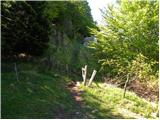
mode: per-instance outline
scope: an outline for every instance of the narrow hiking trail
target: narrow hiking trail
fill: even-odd
[[[2,102],[3,114],[2,118],[38,118],[45,119],[43,118],[54,119],[92,119],[96,118],[103,119],[111,119],[136,118],[140,119],[147,118],[156,118],[155,113],[157,112],[158,104],[156,103],[152,104],[148,101],[139,97],[135,94],[128,91],[126,93],[126,98],[123,98],[123,94],[124,90],[115,86],[96,81],[94,81],[90,87],[85,86],[78,82],[73,82],[73,79],[77,78],[71,78],[61,75],[57,73],[49,72],[44,73],[36,71],[37,67],[32,64],[26,64],[27,68],[23,65],[18,65],[19,71],[19,77],[20,81],[19,84],[16,80],[15,71],[6,72],[2,73],[2,90],[4,91],[2,95]]]
[[[79,85],[80,85],[78,81],[77,83],[72,81],[73,82],[68,83],[66,87],[70,92],[72,97],[73,97],[74,100],[76,104],[76,109],[74,118],[87,118],[87,117],[83,112],[83,108],[85,105],[84,101],[83,103],[83,98],[81,97],[81,93],[82,95],[84,91],[79,89]]]
[[[73,99],[76,103],[76,107],[75,105],[76,110],[74,114],[75,116],[72,117],[75,118],[83,118],[87,119],[90,118],[94,118],[96,117],[92,115],[92,113],[99,112],[101,112],[96,109],[92,108],[94,110],[89,111],[86,109],[88,106],[87,104],[86,106],[84,99],[83,100],[82,95],[85,91],[80,89],[80,84],[79,82],[75,82],[71,81],[72,82],[68,83],[66,88],[69,90]]]
[[[63,76],[57,75],[56,73],[44,74],[34,71],[19,71],[21,83],[17,83],[15,78],[15,74],[12,72],[7,73],[3,73],[2,89],[5,91],[2,95],[3,104],[2,108],[6,108],[3,111],[3,115],[8,116],[4,118],[8,118],[24,118],[42,118],[55,119],[91,119],[95,118],[104,119],[113,119],[134,118],[140,118],[138,119],[144,118],[136,115],[140,114],[146,118],[150,118],[151,117],[146,117],[144,113],[150,114],[155,112],[154,108],[149,106],[151,105],[147,102],[143,101],[138,97],[132,94],[127,91],[127,98],[123,99],[122,96],[123,90],[114,86],[108,85],[104,85],[104,83],[93,82],[93,83],[90,87],[84,86],[78,82],[73,82],[70,78]],[[139,109],[142,110],[138,113],[132,109]],[[149,110],[151,112],[146,112]]]
[[[66,88],[70,91],[71,95],[76,103],[76,110],[74,114],[75,116],[72,118],[83,118],[88,119],[86,118],[90,119],[99,117],[95,115],[98,113],[101,113],[102,112],[99,108],[97,109],[91,107],[91,110],[88,110],[87,107],[89,106],[86,102],[85,98],[82,97],[83,93],[84,95],[86,91],[81,89],[80,87],[80,83],[78,82],[71,82],[66,85]],[[124,108],[116,108],[118,109],[114,108],[116,109],[116,114],[115,114],[111,112],[107,112],[107,111],[103,114],[107,114],[106,115],[105,119],[112,118],[128,118],[141,119],[145,119],[144,117],[129,110]],[[95,98],[94,98],[95,100],[97,99]],[[99,100],[101,100],[100,98]],[[108,109],[107,107],[106,109]]]
[[[82,95],[80,94],[84,92],[82,91],[80,91],[78,87],[80,87],[76,84],[78,83],[72,82],[68,84],[67,87],[70,91],[73,97],[77,103],[81,103],[82,101],[82,99],[80,95]]]

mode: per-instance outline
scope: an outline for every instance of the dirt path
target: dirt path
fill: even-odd
[[[79,85],[77,83],[73,82],[72,82],[68,84],[67,87],[70,91],[75,101],[79,104],[81,104],[83,100],[82,99],[80,95],[84,92],[83,91],[79,89]]]
[[[82,97],[81,97],[84,92],[84,91],[79,88],[79,86],[80,86],[78,82],[77,83],[75,82],[71,82],[67,84],[66,88],[71,92],[71,96],[72,96],[76,104],[75,108],[75,112],[73,113],[72,118],[76,119],[80,119],[78,118],[85,119],[94,118],[97,116],[94,116],[93,111],[95,110],[91,111],[86,111],[85,109],[87,105],[85,105],[85,103]],[[117,112],[121,115],[123,116],[119,116],[109,113],[111,114],[109,117],[109,118],[111,117],[115,117],[115,118],[119,117],[130,118],[141,119],[145,119],[144,117],[130,111],[126,109],[121,108],[117,109]],[[108,113],[106,113],[106,114],[110,114]],[[99,112],[101,112],[100,110]]]
[[[78,83],[74,82],[69,82],[71,83],[67,84],[67,89],[70,91],[73,98],[76,104],[76,109],[75,113],[74,118],[87,118],[85,114],[83,113],[83,109],[85,105],[85,102],[84,104],[83,100],[81,96],[81,93],[82,95],[84,91],[79,89],[79,83],[77,82]]]

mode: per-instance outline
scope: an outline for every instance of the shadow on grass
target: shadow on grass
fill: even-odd
[[[85,101],[85,105],[83,111],[88,119],[122,119],[126,118],[125,119],[127,118],[125,117],[121,114],[117,112],[114,106],[115,105],[111,105],[104,102],[106,101],[101,100],[100,98],[95,95],[88,93],[84,93],[83,96],[85,98],[84,103]]]

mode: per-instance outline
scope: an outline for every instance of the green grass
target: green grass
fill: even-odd
[[[131,92],[127,92],[125,98],[123,98],[123,89],[111,86],[104,86],[104,84],[100,83],[92,83],[94,84],[90,87],[86,87],[82,85],[81,84],[81,89],[83,89],[85,91],[83,95],[82,96],[87,107],[88,114],[94,118],[140,118],[138,117],[147,118],[155,118],[152,114],[157,112],[158,106],[156,103],[151,103],[139,97],[135,94]]]
[[[5,72],[1,74],[1,89],[2,93],[1,98],[2,98],[1,102],[2,114],[1,112],[2,118],[33,118],[66,118],[75,117],[70,113],[74,113],[75,109],[75,103],[72,98],[71,95],[68,90],[65,89],[65,85],[64,83],[68,80],[67,78],[58,76],[58,74],[53,74],[55,73],[48,72],[48,74],[44,74],[37,72],[33,69],[29,71],[28,71],[26,67],[25,66],[26,69],[22,71],[19,72],[19,82],[17,82],[16,77],[14,72]]]
[[[19,83],[16,79],[16,75],[14,71],[14,63],[8,63],[3,65],[3,69],[1,75],[1,114],[2,118],[22,118],[40,118],[38,119],[45,118],[104,118],[134,118],[138,118],[135,116],[142,116],[146,118],[154,118],[153,113],[157,112],[158,107],[157,103],[152,103],[145,100],[139,97],[135,94],[131,92],[126,92],[126,98],[123,98],[123,90],[112,86],[105,87],[103,83],[93,83],[91,87],[86,87],[82,85],[80,87],[84,92],[82,93],[83,103],[80,108],[77,104],[73,99],[70,92],[65,88],[66,84],[72,80],[67,77],[57,74],[51,71],[45,71],[43,67],[28,63],[21,63],[17,64],[18,69],[19,73]]]

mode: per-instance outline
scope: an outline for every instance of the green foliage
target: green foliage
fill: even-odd
[[[23,53],[31,55],[42,55],[45,59],[49,70],[53,69],[51,70],[64,66],[69,65],[72,70],[79,71],[84,64],[79,56],[81,51],[81,42],[85,36],[89,36],[90,32],[88,31],[88,27],[93,27],[94,23],[91,15],[91,11],[87,1],[58,1],[60,2],[54,1],[39,1],[33,2],[27,1],[17,2],[19,1],[11,2],[2,2],[2,56],[13,56],[18,54]]]
[[[91,27],[94,26],[93,21],[91,14],[91,11],[88,5],[87,1],[62,1],[58,2],[54,1],[49,1],[45,11],[46,15],[50,20],[56,26],[58,30],[65,31],[66,34],[73,38],[74,37],[74,33],[78,33],[84,36],[86,36],[90,34],[87,27]]]
[[[135,75],[138,79],[147,81],[147,80],[151,78],[149,76],[153,74],[152,68],[151,65],[152,65],[150,62],[150,64],[146,62],[146,57],[141,54],[138,54],[135,59],[136,60],[132,60],[132,61],[129,66],[128,66],[130,70],[129,69],[130,73],[134,73],[134,77]]]
[[[53,58],[53,62],[56,62],[58,66],[64,66],[64,68],[67,64],[69,67],[70,71],[74,71],[74,73],[78,73],[79,75],[82,66],[86,64],[87,59],[80,55],[83,50],[82,51],[83,48],[81,44],[83,39],[84,39],[84,36],[90,36],[90,32],[88,31],[88,27],[94,27],[94,23],[91,15],[91,11],[87,1],[62,1],[58,2],[54,1],[49,1],[51,2],[47,2],[47,6],[45,10],[45,14],[46,16],[52,24],[52,26],[48,50],[46,50],[46,54],[51,57]]]
[[[158,70],[155,74],[155,72],[153,68],[154,65],[158,63],[151,61],[151,63],[148,63],[148,61],[146,57],[141,54],[138,54],[129,64],[126,68],[126,69],[130,75],[131,76],[130,80],[137,80],[141,82],[139,83],[141,83],[143,87],[148,87],[148,88],[150,87],[153,91],[157,91],[155,90],[158,89]]]
[[[91,32],[97,37],[98,43],[90,45],[91,48],[95,50],[94,55],[100,63],[102,72],[105,74],[110,73],[113,78],[116,75],[125,75],[129,73],[136,76],[142,80],[146,80],[151,79],[150,76],[157,78],[158,66],[157,68],[158,58],[158,1],[137,1],[139,0],[132,1],[122,0],[117,7],[113,6],[108,6],[105,11],[103,11],[104,20],[104,24],[97,29],[91,29]],[[153,79],[156,80],[158,79]]]
[[[48,36],[49,34],[49,25],[48,20],[44,17],[43,12],[44,12],[45,2],[39,2],[13,1],[4,1],[1,3],[2,9],[2,15],[1,13],[2,21],[2,56],[11,56],[16,55],[20,53],[24,53],[32,55],[42,55],[45,48],[46,49],[47,47],[47,43],[49,40]]]

